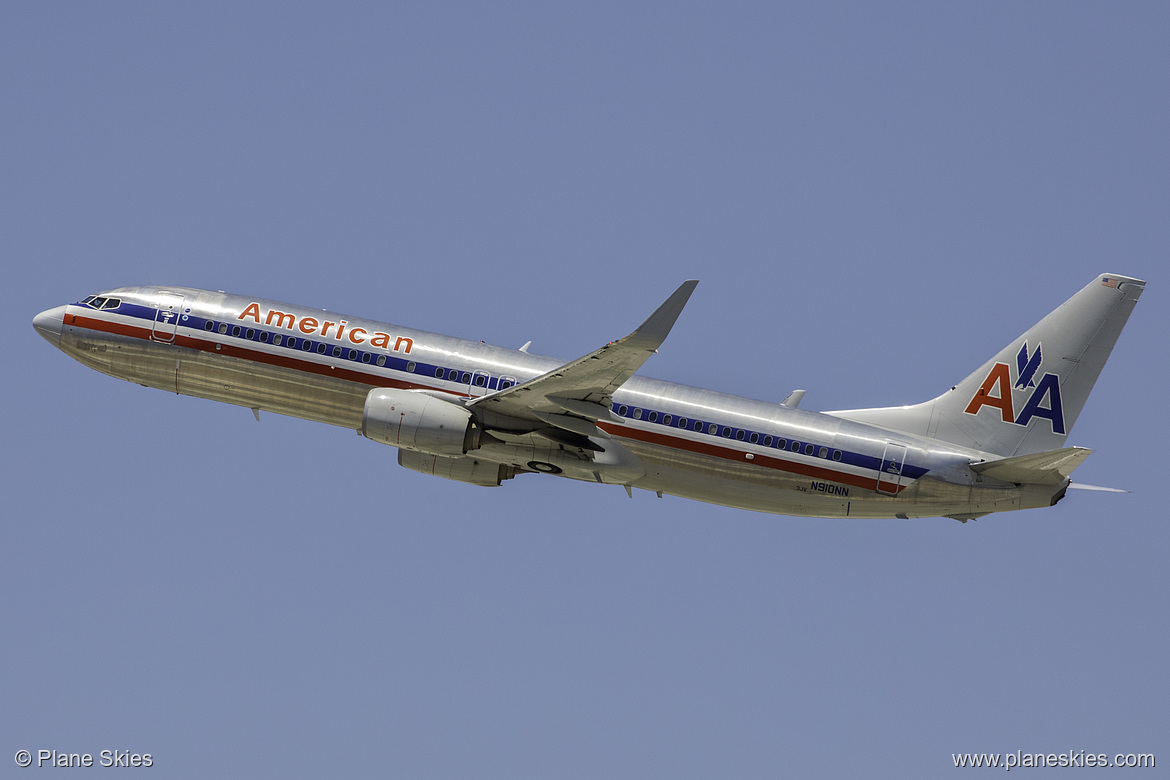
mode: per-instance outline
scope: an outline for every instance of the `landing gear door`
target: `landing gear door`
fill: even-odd
[[[907,448],[903,445],[887,442],[882,460],[876,488],[877,492],[892,495],[896,495],[899,491],[902,479],[902,474]]]
[[[183,311],[184,296],[173,293],[165,292],[158,295],[156,315],[152,330],[152,338],[157,341],[170,343],[174,341],[179,320]]]

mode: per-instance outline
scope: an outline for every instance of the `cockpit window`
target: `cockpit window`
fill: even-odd
[[[93,296],[88,296],[79,302],[83,305],[87,305],[95,309],[103,310],[114,309],[118,308],[122,302],[120,298]]]

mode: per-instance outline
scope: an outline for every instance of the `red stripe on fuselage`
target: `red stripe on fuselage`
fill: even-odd
[[[405,389],[435,389],[425,385],[406,382],[350,369],[317,363],[313,361],[274,354],[224,343],[177,334],[173,341],[161,342],[151,338],[152,330],[108,321],[67,314],[68,324],[92,330],[136,338],[164,345],[177,345],[192,349],[329,377],[341,379],[374,387],[391,387]]]
[[[67,325],[140,339],[164,345],[177,345],[193,349],[354,382],[374,387],[451,391],[319,363],[183,335],[177,333],[173,341],[161,342],[154,340],[150,329],[76,315],[66,314]],[[598,427],[616,437],[632,439],[668,448],[679,449],[739,463],[745,463],[826,481],[849,485],[870,491],[876,489],[873,478],[830,469],[753,452],[754,458],[747,462],[744,451],[633,427],[598,421]],[[888,493],[892,483],[883,482],[883,491]],[[899,485],[895,492],[900,493],[907,485]],[[469,394],[453,392],[456,396],[469,397]]]
[[[849,485],[873,491],[876,483],[873,478],[830,469],[753,452],[754,459],[746,460],[746,451],[640,429],[608,423],[598,422],[598,427],[615,436],[629,438],[671,448],[684,450],[727,460],[750,464],[826,481]],[[907,486],[899,485],[896,492],[900,492]],[[891,483],[882,483],[890,487]]]

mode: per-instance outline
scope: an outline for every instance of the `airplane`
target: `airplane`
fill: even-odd
[[[115,288],[36,315],[33,327],[51,344],[89,368],[138,384],[249,408],[306,419],[356,430],[373,441],[398,448],[398,462],[407,469],[478,486],[498,486],[520,474],[536,473],[648,491],[759,512],[832,518],[893,518],[948,517],[964,522],[996,512],[1053,506],[1074,486],[1069,475],[1092,451],[1065,443],[1145,284],[1143,280],[1103,273],[952,388],[930,400],[908,406],[817,412],[798,408],[803,389],[776,404],[635,375],[663,343],[698,283],[687,280],[632,333],[570,362],[511,349],[255,297],[180,287],[144,286]]]

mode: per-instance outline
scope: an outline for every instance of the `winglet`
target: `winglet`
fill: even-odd
[[[675,292],[631,334],[622,340],[627,346],[643,347],[652,351],[657,349],[665,340],[696,287],[699,280],[687,280],[677,288]]]

